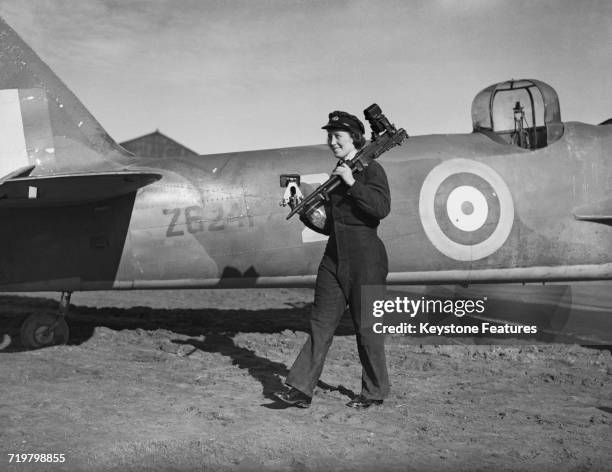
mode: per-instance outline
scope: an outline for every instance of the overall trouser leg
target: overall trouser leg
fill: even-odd
[[[371,320],[364,320],[362,316],[372,316],[368,311],[371,307],[362,307],[362,299],[361,295],[362,287],[367,285],[372,299],[384,299],[385,291],[384,287],[386,272],[383,266],[382,270],[370,269],[360,274],[359,280],[354,283],[349,299],[349,305],[356,333],[356,338],[359,356],[362,367],[362,386],[361,395],[369,399],[382,400],[387,397],[390,390],[384,343],[385,339],[384,334],[373,333]]]
[[[365,340],[361,335],[357,335],[357,341],[358,351],[362,367],[362,386],[361,395],[367,398],[378,400],[382,400],[388,396],[389,390],[389,383],[384,344],[384,337],[381,335],[375,336],[370,340]]]
[[[295,361],[286,380],[286,384],[299,390],[307,395],[311,396],[323,370],[324,362],[336,329],[346,308],[347,301],[336,276],[336,264],[331,258],[324,256],[319,269],[316,281],[315,298],[311,313],[310,327],[311,331],[309,337]]]

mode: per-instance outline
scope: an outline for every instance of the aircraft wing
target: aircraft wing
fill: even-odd
[[[37,207],[78,204],[95,201],[103,200],[133,192],[160,179],[162,175],[158,173],[138,171],[120,171],[64,174],[44,176],[22,176],[29,173],[33,168],[28,167],[15,172],[0,180],[0,208],[23,207]]]

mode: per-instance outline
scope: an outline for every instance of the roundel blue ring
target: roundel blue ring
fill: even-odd
[[[466,159],[458,158],[445,161],[432,169],[425,179],[421,189],[419,201],[419,214],[425,233],[433,245],[442,253],[455,260],[462,261],[473,261],[487,257],[503,246],[511,231],[514,220],[514,208],[512,196],[506,184],[498,173],[490,167],[483,163]],[[435,197],[440,186],[448,177],[460,173],[471,173],[480,177],[489,183],[495,192],[499,201],[499,219],[495,228],[491,235],[481,242],[471,245],[461,244],[450,239],[438,225],[435,212]]]

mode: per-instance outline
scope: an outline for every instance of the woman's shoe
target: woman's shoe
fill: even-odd
[[[299,408],[307,408],[311,405],[312,398],[304,393],[295,388],[292,387],[284,391],[274,393],[274,396],[283,402],[289,405],[295,406]]]
[[[360,409],[364,409],[368,408],[373,405],[382,405],[384,400],[378,399],[373,399],[367,398],[361,395],[359,395],[353,399],[345,405],[352,408]]]

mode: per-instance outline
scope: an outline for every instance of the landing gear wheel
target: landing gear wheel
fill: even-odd
[[[24,347],[29,348],[38,348],[67,343],[69,336],[69,329],[65,320],[54,315],[46,314],[33,314],[28,317],[22,325],[21,330],[21,342]]]

